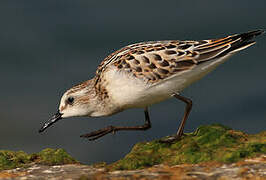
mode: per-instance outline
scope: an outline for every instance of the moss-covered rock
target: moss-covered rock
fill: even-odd
[[[193,133],[187,134],[181,138],[181,140],[171,143],[163,143],[159,140],[148,142],[137,143],[133,148],[130,153],[120,160],[107,166],[106,163],[101,163],[95,164],[94,168],[106,167],[111,170],[129,170],[150,167],[157,164],[174,165],[186,163],[192,163],[190,164],[211,161],[226,163],[230,163],[238,161],[242,159],[262,154],[266,154],[266,131],[257,134],[251,135],[246,134],[240,131],[236,131],[221,125],[211,125],[207,126],[201,126]],[[12,169],[18,167],[30,166],[30,164],[35,163],[47,165],[53,165],[72,164],[79,163],[62,149],[53,149],[47,148],[38,153],[28,154],[22,151],[14,152],[15,151],[0,150],[0,171],[6,169]]]
[[[26,164],[31,162],[30,157],[29,155],[22,151],[15,152],[13,151],[4,150],[0,150],[0,170],[7,169],[12,169],[18,167],[23,164]]]
[[[169,144],[163,143],[159,140],[148,142],[137,143],[133,148],[129,154],[128,154],[122,159],[110,165],[109,168],[113,170],[138,169],[148,167],[159,164],[175,165],[185,163],[197,163],[209,161],[213,161],[227,163],[235,162],[244,158],[266,153],[266,131],[253,135],[246,134],[240,131],[236,131],[221,125],[210,125],[208,126],[201,126],[193,133],[187,134],[179,141]]]
[[[77,161],[68,154],[65,150],[61,149],[53,149],[47,148],[38,153],[28,154],[22,151],[17,151],[19,152],[4,150],[0,150],[0,170],[17,168],[18,167],[23,167],[28,165],[31,163],[35,163],[49,165],[54,165],[71,164],[79,162]]]

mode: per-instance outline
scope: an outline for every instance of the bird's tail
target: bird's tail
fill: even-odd
[[[231,48],[227,50],[231,53],[233,53],[244,49],[250,46],[255,44],[256,43],[253,39],[257,36],[262,34],[266,31],[262,30],[253,30],[255,31],[250,31],[246,33],[238,34],[231,36],[232,39],[237,41],[231,44]]]
[[[264,31],[262,30],[256,30],[245,33],[227,36],[223,38],[213,39],[203,41],[206,43],[197,46],[194,50],[198,51],[200,56],[196,59],[199,63],[206,62],[206,61],[229,55],[244,49],[254,44],[255,44],[254,37],[264,33]]]

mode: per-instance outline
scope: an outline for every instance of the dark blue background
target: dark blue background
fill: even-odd
[[[59,101],[64,91],[73,85],[93,77],[97,66],[103,58],[113,51],[126,45],[140,41],[174,39],[189,39],[196,40],[222,37],[226,35],[257,29],[265,29],[266,8],[266,1],[250,1],[246,0],[236,1],[227,0],[223,1],[215,1],[211,0],[201,1],[114,1],[56,0],[38,1],[34,0],[22,1],[2,0],[0,4],[0,77],[1,83],[0,90],[1,94],[0,107],[0,149],[23,150],[29,153],[39,151],[45,147],[63,148],[80,161],[86,163],[101,161],[113,162],[126,154],[136,142],[154,139],[174,133],[177,129],[184,110],[184,104],[174,99],[152,106],[150,111],[153,128],[145,132],[120,132],[115,135],[109,135],[95,142],[89,142],[85,139],[80,139],[79,135],[110,125],[134,125],[143,123],[144,116],[142,110],[134,109],[123,112],[111,117],[99,118],[72,118],[63,120],[41,135],[37,132],[41,125],[57,110]],[[184,91],[183,95],[192,98],[194,103],[193,109],[185,130],[190,132],[200,125],[215,123],[220,123],[250,133],[256,133],[266,129],[266,40],[265,35],[258,39],[258,44],[234,56],[227,62],[210,74]]]

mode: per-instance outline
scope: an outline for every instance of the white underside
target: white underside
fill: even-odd
[[[127,73],[120,71],[118,71],[114,68],[110,67],[107,71],[105,76],[108,83],[106,88],[115,106],[119,106],[121,109],[136,108],[143,108],[167,99],[171,97],[174,93],[178,93],[191,84],[196,81],[200,79],[205,75],[216,68],[219,65],[227,60],[231,55],[230,54],[221,58],[212,60],[198,65],[193,69],[170,77],[159,82],[154,84],[147,83],[140,79],[135,78]]]

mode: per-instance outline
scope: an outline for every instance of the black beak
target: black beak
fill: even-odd
[[[49,120],[43,125],[39,131],[39,133],[43,132],[43,131],[56,122],[61,119],[62,119],[62,113],[59,112],[59,109],[58,112]]]

